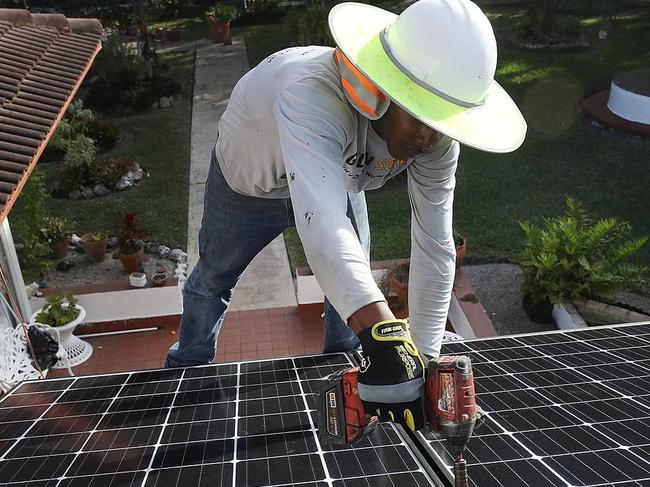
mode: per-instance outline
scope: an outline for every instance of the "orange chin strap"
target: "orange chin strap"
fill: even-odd
[[[375,120],[381,117],[387,109],[390,103],[390,99],[375,85],[337,48],[335,51],[336,58],[338,63],[342,86],[349,102],[361,113],[368,118]]]

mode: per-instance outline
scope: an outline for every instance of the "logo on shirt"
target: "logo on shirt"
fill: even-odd
[[[388,159],[384,158],[377,162],[374,168],[375,171],[391,171],[394,169],[407,164],[406,160],[400,160],[393,158]]]
[[[354,166],[358,168],[363,168],[368,166],[375,161],[375,157],[368,153],[363,153],[359,154],[355,154],[347,158],[344,162],[349,166]],[[396,168],[407,164],[406,160],[400,160],[393,158],[382,158],[373,166],[373,171],[380,171],[389,172]]]
[[[355,154],[347,158],[345,161],[346,165],[355,166],[361,168],[365,167],[369,165],[374,161],[375,157],[367,153],[363,153],[359,154]]]

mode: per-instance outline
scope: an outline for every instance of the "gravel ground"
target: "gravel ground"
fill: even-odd
[[[470,282],[480,302],[485,309],[499,335],[504,335],[552,330],[557,329],[553,323],[541,324],[530,321],[522,306],[522,295],[521,290],[522,272],[518,266],[511,264],[486,264],[480,265],[462,266],[463,271]]]
[[[553,323],[541,324],[530,321],[522,306],[522,295],[521,290],[522,272],[518,266],[511,264],[487,264],[485,265],[463,266],[463,270],[475,291],[478,298],[488,314],[499,335],[503,335],[553,330],[557,328]],[[650,298],[627,292],[622,292],[613,298],[618,301],[633,306],[650,314]]]
[[[113,259],[111,254],[107,254],[105,261],[100,263],[91,263],[84,254],[71,251],[64,260],[72,262],[75,265],[67,271],[58,271],[54,269],[46,276],[47,287],[63,287],[105,283],[109,282],[122,281],[128,282],[129,276],[124,269],[119,259]],[[175,264],[169,260],[160,258],[159,256],[145,253],[144,270],[149,278],[159,267],[166,267],[169,275],[174,275]]]

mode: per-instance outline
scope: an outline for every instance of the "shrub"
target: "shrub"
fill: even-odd
[[[310,7],[297,9],[292,12],[285,17],[285,22],[288,26],[290,30],[296,33],[296,37],[299,45],[321,45],[334,47],[335,44],[328,27],[328,16],[330,8],[328,4],[322,1],[316,1]]]
[[[47,147],[48,159],[53,159],[58,155],[59,159],[64,157],[68,150],[68,146],[71,141],[82,135],[89,135],[89,128],[95,121],[95,116],[91,110],[83,107],[83,103],[81,99],[77,99],[71,103],[66,112],[65,116],[59,123]]]
[[[135,89],[144,81],[148,71],[147,63],[140,57],[128,54],[124,45],[117,36],[112,36],[97,57],[87,78],[90,82],[86,84],[88,88],[84,98],[86,105],[93,109],[106,113],[132,108]]]
[[[167,97],[174,96],[180,93],[182,89],[181,85],[177,81],[165,76],[159,75],[155,75],[147,81],[147,88],[154,94],[155,98]]]
[[[537,0],[528,8],[524,17],[516,24],[515,29],[516,34],[519,39],[529,42],[546,44],[569,43],[575,41],[580,37],[581,31],[581,25],[579,19],[575,17],[560,13],[560,8],[562,5],[562,0]]]
[[[93,161],[87,166],[76,167],[68,165],[64,165],[59,173],[58,180],[58,187],[56,192],[62,196],[67,196],[71,191],[80,189],[82,187],[93,187],[98,184],[105,186],[106,188],[113,189],[120,179],[135,167],[134,163],[125,159],[98,159]]]
[[[88,180],[88,184],[100,184],[108,188],[114,188],[116,184],[120,181],[122,177],[132,170],[136,166],[133,162],[126,159],[105,159],[103,160],[96,160],[91,166]]]
[[[104,152],[113,148],[119,139],[120,129],[118,125],[109,120],[97,118],[88,124],[86,135],[94,140],[99,151]]]
[[[142,111],[147,110],[153,107],[156,102],[157,102],[158,98],[152,90],[150,86],[142,85],[136,89],[133,93],[132,108],[137,111]]]
[[[629,263],[628,259],[646,244],[648,237],[630,238],[631,228],[629,223],[610,218],[597,220],[585,212],[579,203],[568,197],[566,201],[567,211],[563,216],[545,219],[543,227],[538,227],[526,222],[519,223],[527,238],[524,250],[516,259],[522,268],[524,277],[523,288],[524,295],[528,296],[534,306],[543,307],[546,303],[555,304],[565,301],[605,296],[643,282],[647,268]]]
[[[231,5],[219,3],[212,6],[205,11],[205,15],[209,21],[216,22],[229,22],[237,18],[238,13],[236,8]]]
[[[27,274],[36,274],[40,271],[44,271],[51,265],[48,257],[50,253],[50,247],[42,238],[38,231],[47,215],[46,209],[49,196],[42,176],[39,169],[35,168],[26,183],[11,212],[11,226],[17,252],[23,271]]]
[[[192,2],[188,2],[179,0],[160,0],[157,5],[158,9],[158,14],[157,16],[158,20],[164,20],[177,19],[181,17],[183,13],[187,10],[186,5]]]
[[[85,153],[80,157],[84,160],[88,159],[90,151],[90,141],[93,146],[92,150],[95,150],[95,144],[99,145],[102,150],[108,150],[114,146],[119,136],[119,127],[111,121],[98,119],[91,110],[83,107],[82,99],[76,99],[69,107],[64,118],[59,123],[46,149],[46,160],[63,160],[68,152],[81,150]],[[73,164],[80,162],[76,154],[72,154]],[[90,140],[77,140],[80,138],[85,138]]]
[[[84,135],[78,135],[77,137],[67,142],[66,149],[66,153],[63,160],[65,166],[77,170],[84,171],[88,169],[95,158],[96,152],[94,140]]]
[[[69,222],[63,218],[47,216],[44,220],[40,228],[41,235],[44,241],[51,245],[55,243],[68,238],[71,232]]]
[[[280,22],[286,14],[286,9],[280,8],[276,0],[255,0],[248,2],[247,9],[237,18],[236,23],[237,26],[266,24]]]
[[[88,85],[84,98],[87,106],[104,113],[147,110],[151,108],[159,97],[176,95],[181,91],[181,85],[174,80],[161,74],[166,66],[151,64],[140,56],[130,55],[120,41],[112,37],[106,48],[99,55],[88,78],[93,81]]]

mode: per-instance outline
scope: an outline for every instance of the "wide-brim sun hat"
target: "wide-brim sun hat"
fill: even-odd
[[[428,126],[468,146],[485,151],[502,153],[514,151],[522,144],[526,133],[526,123],[517,106],[506,92],[494,79],[497,56],[496,40],[490,23],[478,6],[468,0],[419,0],[403,11],[399,16],[375,6],[352,2],[341,3],[332,8],[329,15],[329,26],[338,48],[359,70],[394,102],[404,110]]]

